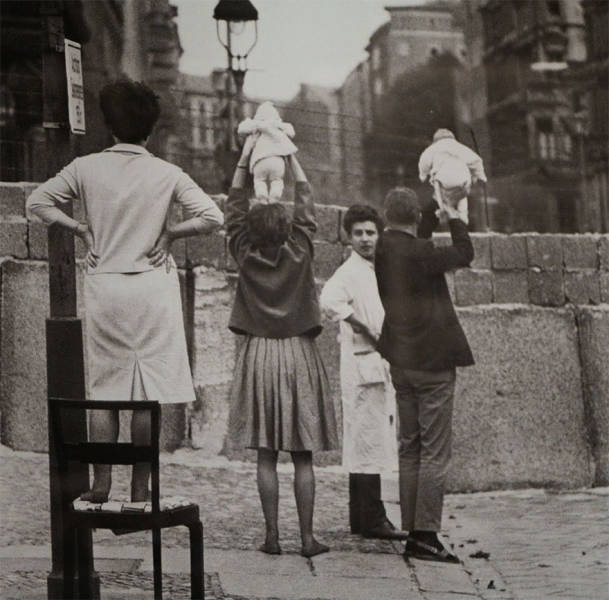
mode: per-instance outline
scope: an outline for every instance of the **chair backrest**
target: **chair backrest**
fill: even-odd
[[[160,493],[159,486],[159,447],[160,425],[160,404],[155,401],[110,401],[76,400],[60,398],[49,398],[49,414],[59,474],[61,494],[64,503],[71,503],[69,478],[71,461],[90,464],[127,465],[143,462],[151,464],[152,513],[158,513],[160,509],[159,504]],[[69,439],[64,426],[66,413],[71,410],[81,410],[83,409],[94,411],[149,411],[151,416],[150,435],[150,443],[146,445],[135,445],[131,442],[92,442],[87,439]]]

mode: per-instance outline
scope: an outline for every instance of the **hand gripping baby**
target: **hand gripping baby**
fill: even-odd
[[[255,196],[259,202],[276,202],[280,200],[283,192],[285,168],[285,157],[295,153],[298,149],[291,140],[295,134],[293,126],[289,123],[283,122],[278,112],[271,102],[264,102],[258,108],[253,119],[247,118],[239,124],[237,132],[241,136],[247,136],[245,144],[253,144],[253,150],[250,157],[250,171],[253,175]]]

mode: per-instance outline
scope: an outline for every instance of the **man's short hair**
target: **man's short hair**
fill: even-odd
[[[138,143],[148,138],[160,114],[159,98],[148,86],[140,82],[136,82],[126,78],[122,78],[106,85],[101,91],[99,96],[100,106],[106,124],[116,138],[125,143]]]
[[[280,246],[288,239],[291,229],[291,221],[286,209],[282,204],[276,203],[270,203],[268,204],[257,204],[251,207],[248,212],[246,220],[248,231],[248,238],[253,247],[276,247]]]
[[[351,235],[353,226],[355,223],[359,223],[367,221],[371,221],[376,225],[378,233],[382,233],[384,226],[383,221],[377,210],[372,206],[360,204],[350,206],[344,215],[342,225],[345,232],[349,237]]]
[[[421,210],[419,199],[415,191],[409,188],[403,187],[396,187],[389,191],[384,200],[384,211],[386,220],[393,224],[406,225],[416,224]]]

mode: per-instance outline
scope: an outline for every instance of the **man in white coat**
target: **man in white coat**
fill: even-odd
[[[396,402],[388,366],[375,349],[384,319],[384,310],[379,296],[374,269],[374,256],[377,238],[383,227],[381,218],[373,207],[355,204],[349,208],[343,219],[343,227],[353,248],[351,255],[336,271],[323,287],[320,300],[323,311],[334,320],[340,321],[340,341],[341,349],[340,368],[343,417],[343,466],[349,473],[349,512],[351,533],[361,533],[364,537],[386,539],[406,539],[406,533],[397,530],[388,519],[381,498],[381,473],[397,471]]]

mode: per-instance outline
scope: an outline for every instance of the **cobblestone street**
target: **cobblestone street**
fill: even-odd
[[[463,560],[464,565],[443,565],[412,560],[408,566],[400,557],[401,544],[362,539],[347,532],[347,477],[335,467],[317,468],[317,497],[315,525],[319,538],[331,546],[331,553],[310,560],[300,557],[297,516],[291,487],[291,464],[280,464],[280,518],[284,556],[270,557],[254,551],[262,537],[262,523],[253,464],[218,459],[202,461],[196,451],[182,450],[163,456],[161,484],[164,495],[184,495],[200,503],[205,529],[206,598],[246,600],[259,599],[412,599],[445,600],[459,598],[510,599],[579,598],[589,600],[609,599],[609,517],[607,488],[570,492],[530,490],[454,495],[447,496],[444,521],[446,538]],[[0,481],[2,509],[2,533],[0,537],[0,597],[8,599],[46,599],[46,579],[50,565],[47,455],[2,450]],[[109,532],[94,533],[96,568],[100,572],[102,598],[150,598],[152,593],[151,537],[144,533],[118,537]],[[164,597],[178,600],[189,597],[188,535],[182,528],[163,531]],[[398,523],[397,481],[384,481],[384,493],[392,519]],[[127,487],[127,471],[119,471],[115,478],[114,496],[124,497]]]

